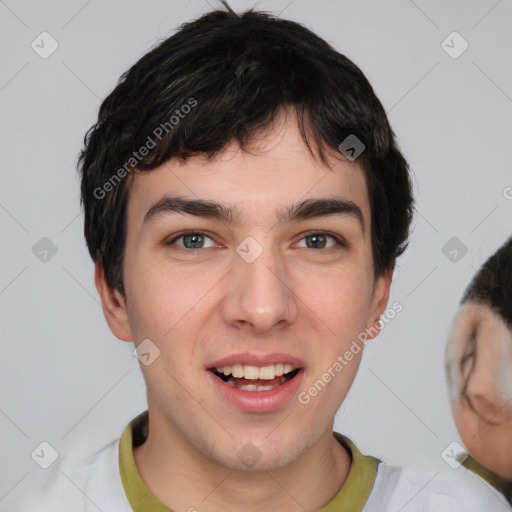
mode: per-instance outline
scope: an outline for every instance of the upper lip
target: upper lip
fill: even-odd
[[[207,365],[207,369],[210,369],[227,366],[232,366],[236,364],[248,365],[261,367],[276,364],[290,364],[296,368],[302,368],[306,365],[302,360],[297,357],[282,353],[272,353],[261,355],[246,353],[239,354],[233,354],[214,361]]]

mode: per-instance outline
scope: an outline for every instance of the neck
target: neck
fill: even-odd
[[[214,512],[240,509],[255,512],[274,510],[319,510],[334,498],[346,481],[350,469],[351,459],[349,453],[334,437],[331,428],[323,434],[316,444],[286,467],[275,471],[255,473],[233,471],[208,458],[187,441],[152,423],[148,437],[143,444],[133,449],[133,456],[139,473],[149,489],[160,501],[173,510],[198,510],[202,512]]]

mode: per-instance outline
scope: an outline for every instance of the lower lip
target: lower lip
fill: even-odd
[[[242,411],[251,412],[270,412],[278,410],[285,406],[296,394],[303,379],[304,370],[302,368],[296,376],[282,384],[270,390],[260,391],[246,391],[231,386],[218,377],[214,375],[211,371],[207,371],[211,378],[215,387],[223,398],[237,409]]]

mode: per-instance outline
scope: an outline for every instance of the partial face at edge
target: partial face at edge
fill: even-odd
[[[261,412],[233,405],[212,382],[211,362],[234,355],[247,354],[259,357],[277,353],[300,361],[302,374],[299,392],[309,389],[348,350],[353,340],[364,330],[374,325],[386,306],[390,282],[390,273],[374,282],[371,242],[371,216],[365,177],[357,162],[335,161],[332,171],[313,159],[303,142],[293,117],[270,131],[250,155],[232,145],[214,160],[193,157],[184,164],[172,161],[150,172],[136,175],[130,192],[124,273],[127,302],[114,309],[108,324],[118,337],[138,343],[148,338],[160,349],[160,355],[150,366],[141,366],[148,389],[148,405],[154,421],[159,422],[161,431],[200,452],[210,460],[232,469],[246,470],[236,453],[249,442],[262,453],[256,470],[271,470],[284,467],[312,447],[323,436],[332,436],[332,422],[355,377],[360,361],[361,351],[306,406],[298,401],[296,394],[276,408]],[[144,222],[145,214],[166,195],[214,201],[239,210],[239,224],[186,214],[164,213]],[[309,199],[342,197],[360,207],[365,228],[355,216],[343,214],[278,223],[274,211]],[[237,253],[237,247],[250,235],[259,245],[263,252],[250,264]],[[200,232],[199,237],[176,238],[185,231]],[[307,234],[312,230],[324,233],[319,239]],[[123,324],[131,336],[123,335],[117,325]]]
[[[512,332],[503,319],[486,305],[478,303],[468,302],[461,306],[455,320],[447,348],[449,370],[453,381],[450,393],[454,418],[461,437],[468,451],[480,464],[506,479],[512,480]],[[467,380],[466,394],[475,410],[470,407],[467,399],[460,399],[461,388]]]

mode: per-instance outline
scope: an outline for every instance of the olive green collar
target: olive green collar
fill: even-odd
[[[512,483],[503,479],[496,474],[484,467],[479,463],[469,454],[466,459],[462,463],[463,466],[478,475],[503,494],[509,502],[512,503]]]
[[[143,443],[147,436],[148,422],[148,411],[144,411],[129,423],[121,436],[119,450],[119,462],[121,479],[128,501],[135,512],[172,512],[172,510],[162,503],[149,489],[139,474],[134,460],[132,448]],[[334,437],[351,453],[352,461],[348,477],[341,490],[320,512],[334,512],[348,509],[352,512],[361,512],[372,490],[376,477],[379,460],[373,457],[363,455],[349,439],[334,431]]]

